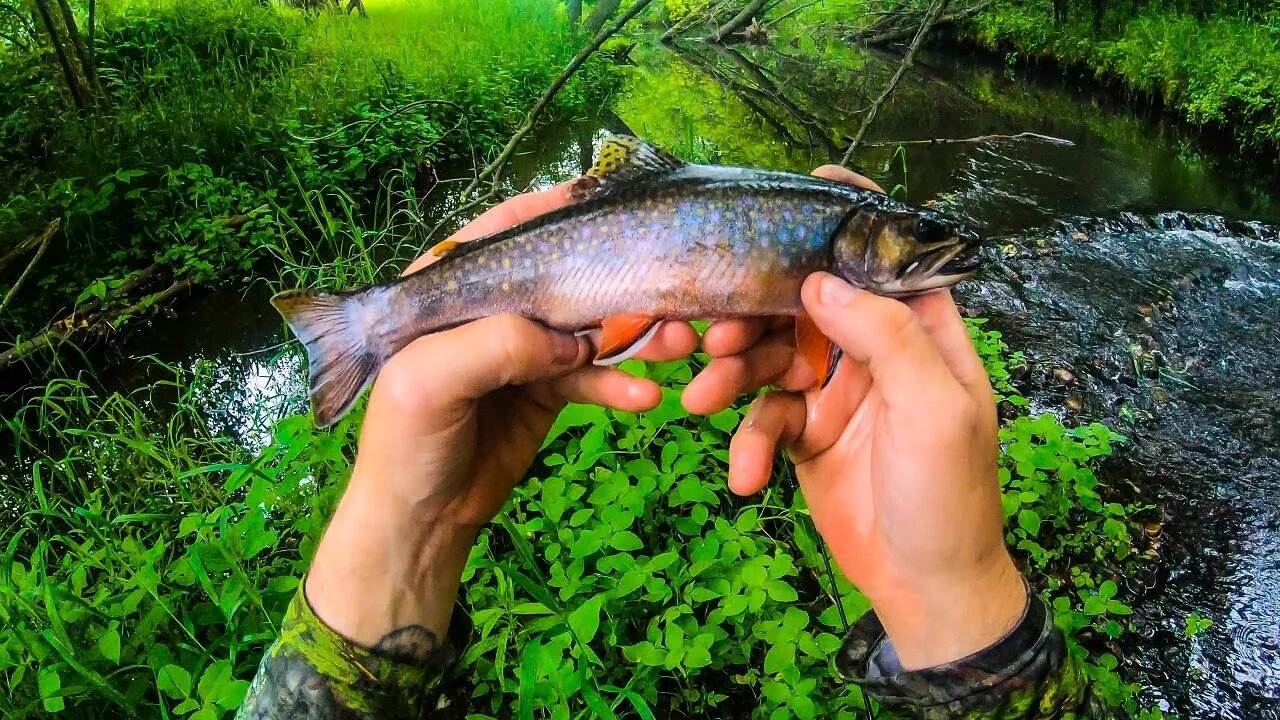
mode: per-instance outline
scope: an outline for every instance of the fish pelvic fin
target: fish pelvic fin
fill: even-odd
[[[605,318],[602,322],[602,332],[593,363],[597,365],[615,365],[633,357],[641,351],[652,339],[660,326],[660,319],[642,314],[622,314]]]
[[[358,310],[364,293],[328,294],[305,290],[290,290],[275,295],[271,301],[305,349],[308,359],[310,388],[309,393],[314,421],[319,428],[331,427],[347,413],[365,388],[369,386],[385,360],[384,355],[371,345],[364,323],[360,321]]]
[[[795,331],[797,352],[811,368],[819,383],[819,388],[825,388],[833,378],[842,355],[841,349],[824,336],[810,317],[802,314],[795,319]]]

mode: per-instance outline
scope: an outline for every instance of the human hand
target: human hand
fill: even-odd
[[[353,640],[372,647],[398,628],[420,626],[439,639],[446,628],[461,573],[479,528],[494,517],[528,469],[559,411],[572,400],[636,413],[651,409],[661,401],[661,389],[651,381],[632,377],[617,369],[591,366],[591,341],[553,330],[517,316],[495,316],[418,339],[391,358],[373,385],[350,484],[320,545],[307,580],[307,596],[321,620]],[[449,239],[460,243],[483,237],[570,203],[565,185],[516,197],[489,210]],[[638,357],[665,361],[690,354],[697,345],[697,335],[688,323],[666,322]],[[427,253],[405,271],[415,271],[438,259]]]
[[[900,302],[854,288],[834,276],[819,272],[806,281],[802,293],[804,307],[821,331],[845,352],[840,368],[826,389],[812,389],[816,379],[791,345],[790,330],[778,321],[720,324],[707,332],[703,345],[715,358],[685,392],[684,405],[695,412],[717,412],[743,393],[772,383],[783,388],[754,402],[730,444],[730,489],[745,496],[768,484],[775,452],[789,449],[812,517],[844,573],[872,602],[905,668],[922,668],[957,659],[991,645],[1014,626],[1025,608],[1025,586],[1004,545],[997,477],[997,420],[992,390],[949,293],[943,290]],[[826,178],[850,180],[829,170]]]

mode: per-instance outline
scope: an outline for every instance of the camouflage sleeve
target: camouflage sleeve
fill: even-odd
[[[389,634],[372,649],[355,644],[324,624],[312,610],[303,592],[304,581],[284,615],[277,640],[267,649],[235,720],[273,720],[286,718],[302,720],[394,720],[423,717],[443,674],[457,656],[448,640],[439,643],[433,633],[420,626],[403,627]]]
[[[911,671],[903,670],[875,612],[868,612],[852,627],[836,661],[842,676],[861,687],[884,708],[901,717],[929,720],[953,719],[974,720],[1109,720],[1115,716],[1093,692],[1080,662],[1067,653],[1064,638],[1042,598],[1031,592],[1026,611],[1016,627],[1005,637],[978,653],[941,666]]]

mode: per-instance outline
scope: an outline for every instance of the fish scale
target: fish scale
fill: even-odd
[[[616,362],[635,353],[660,320],[800,314],[800,284],[813,271],[827,270],[873,292],[901,296],[951,284],[973,273],[976,239],[936,218],[870,190],[809,176],[742,168],[689,165],[636,139],[617,136],[606,142],[598,165],[569,187],[574,203],[504,231],[467,243],[443,242],[438,261],[395,281],[345,293],[285,292],[272,300],[308,350],[313,408],[317,424],[328,425],[341,416],[388,358],[418,337],[491,315],[512,312],[566,332],[603,327],[596,362]],[[828,378],[839,355],[802,315],[796,319],[798,349],[820,378]]]

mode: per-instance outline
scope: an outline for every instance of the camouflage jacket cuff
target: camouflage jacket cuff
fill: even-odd
[[[438,642],[425,631],[425,637],[406,638],[391,650],[369,649],[342,636],[318,618],[304,595],[305,578],[282,619],[278,637],[265,654],[236,720],[263,720],[279,718],[305,718],[324,720],[329,718],[392,719],[419,717],[419,710],[431,702],[441,678],[458,656],[451,641],[459,635],[451,627],[450,637]],[[468,625],[463,612],[460,625]]]
[[[886,708],[910,717],[931,719],[969,717],[998,718],[1057,717],[1057,712],[1045,704],[1079,703],[1078,691],[1083,691],[1085,682],[1077,663],[1064,667],[1066,657],[1065,642],[1043,600],[1029,590],[1027,608],[1015,628],[992,645],[968,657],[934,667],[911,671],[903,670],[875,612],[867,612],[851,629],[836,660],[841,674],[859,686]],[[1065,670],[1071,677],[1060,677]]]

